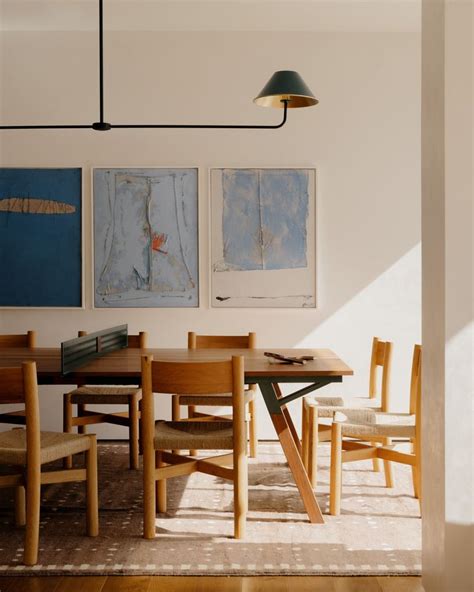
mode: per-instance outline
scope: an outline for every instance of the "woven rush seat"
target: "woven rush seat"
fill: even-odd
[[[226,421],[198,422],[186,421],[157,421],[155,425],[154,448],[163,450],[172,449],[178,450],[183,449],[200,449],[204,450],[215,449],[233,449],[233,427],[232,422]]]
[[[313,396],[306,398],[313,401],[318,404],[318,418],[332,418],[335,412],[341,410],[343,411],[347,408],[369,408],[375,411],[382,411],[380,400],[367,397],[357,397],[349,399],[344,399],[343,397],[333,396]]]
[[[181,395],[179,399],[181,405],[196,405],[219,406],[232,406],[232,393],[224,393],[222,394],[213,394],[195,395],[191,396]],[[244,402],[246,404],[255,399],[255,390],[244,390]]]
[[[347,409],[343,411],[337,411],[334,416],[334,420],[340,423],[343,436],[354,437],[360,436],[362,437],[371,436],[404,437],[411,438],[415,437],[415,415],[407,413],[379,413],[369,409]]]
[[[112,403],[123,404],[128,404],[130,396],[137,395],[141,399],[141,389],[137,387],[128,387],[114,386],[106,387],[84,386],[70,391],[71,404],[83,404],[87,403],[94,404],[108,404]]]
[[[40,464],[45,464],[69,455],[73,455],[90,449],[91,443],[90,438],[80,435],[55,432],[42,432],[40,434]],[[0,433],[0,463],[15,465],[26,465],[27,454],[26,429],[12,429],[12,430]]]

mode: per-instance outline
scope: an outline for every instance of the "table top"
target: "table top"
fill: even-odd
[[[184,348],[178,349],[146,349],[130,348],[118,350],[107,354],[90,362],[66,376],[61,375],[61,352],[59,348],[0,348],[0,367],[16,366],[27,360],[36,361],[39,382],[43,383],[76,384],[75,379],[94,378],[135,378],[140,376],[141,355],[152,355],[154,360],[181,361],[211,361],[228,359],[233,355],[243,355],[245,359],[244,365],[246,378],[255,377],[275,377],[293,379],[301,379],[313,377],[353,375],[353,370],[330,349],[282,349],[278,348],[270,350],[287,356],[314,356],[314,360],[308,361],[303,365],[291,365],[276,363],[264,355],[265,349],[200,349],[192,350]]]

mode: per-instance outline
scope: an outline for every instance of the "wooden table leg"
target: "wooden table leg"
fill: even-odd
[[[302,445],[295,426],[288,409],[287,409],[286,405],[282,405],[281,408],[282,413],[284,416],[300,456],[302,456]],[[283,396],[282,392],[278,383],[273,383],[274,390],[278,399],[282,398]]]
[[[324,523],[323,517],[312,488],[291,430],[286,418],[278,402],[277,392],[272,383],[263,380],[259,385],[272,421],[281,444],[283,450],[304,504],[306,510],[311,523]]]

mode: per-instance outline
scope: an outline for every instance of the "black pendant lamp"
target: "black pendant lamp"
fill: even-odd
[[[265,107],[283,108],[283,118],[281,122],[275,125],[244,125],[186,124],[112,124],[105,121],[104,116],[104,79],[103,56],[103,0],[99,0],[99,112],[100,116],[99,121],[89,124],[82,125],[78,124],[50,125],[12,125],[0,126],[0,129],[8,130],[23,129],[92,129],[96,131],[107,131],[115,128],[120,129],[150,129],[154,128],[173,129],[279,129],[287,122],[287,109],[312,106],[318,104],[317,100],[300,75],[294,71],[276,71],[261,92],[254,100],[256,104]]]

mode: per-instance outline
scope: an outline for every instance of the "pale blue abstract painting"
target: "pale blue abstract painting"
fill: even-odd
[[[315,308],[316,302],[316,169],[302,168],[215,168],[210,171],[211,213],[211,300],[213,307],[250,307]]]
[[[262,169],[223,169],[222,174],[223,212],[222,224],[224,264],[219,270],[267,270],[305,268],[307,264],[307,225],[309,197],[308,192],[308,170]]]
[[[96,307],[195,307],[199,305],[198,286],[198,169],[174,169],[162,168],[144,169],[134,168],[130,169],[94,169],[94,242],[95,292],[94,299]]]

